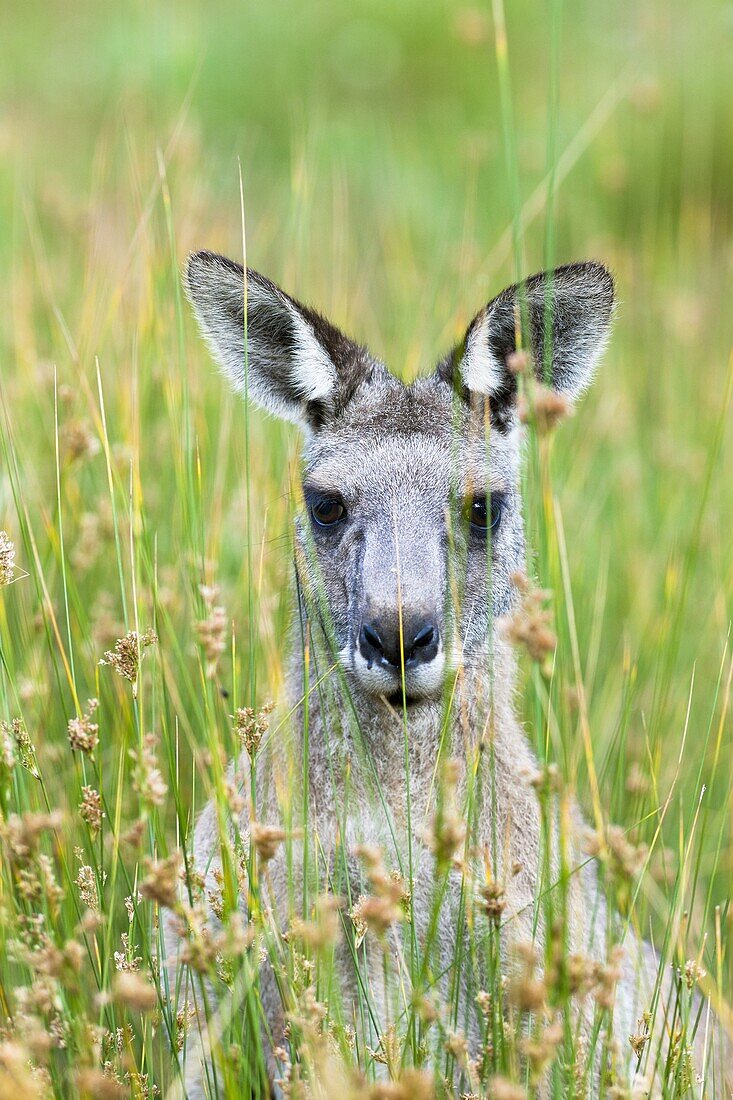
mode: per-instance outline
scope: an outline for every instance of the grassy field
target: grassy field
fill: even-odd
[[[649,849],[641,874],[619,886],[619,905],[662,948],[665,967],[700,960],[702,986],[724,1014],[731,995],[731,663],[733,468],[731,324],[733,123],[725,58],[733,45],[733,9],[713,1],[605,5],[578,0],[469,6],[422,0],[244,4],[17,1],[2,16],[0,35],[0,532],[0,846],[0,1096],[164,1096],[179,1079],[166,1037],[183,1047],[187,1022],[155,967],[159,912],[147,862],[185,849],[195,813],[223,785],[221,763],[239,745],[231,714],[281,698],[291,597],[290,513],[298,443],[293,431],[245,408],[226,391],[195,331],[180,285],[186,252],[204,246],[242,259],[241,167],[248,262],[326,313],[408,379],[429,368],[486,300],[519,275],[578,258],[599,258],[614,270],[620,299],[614,337],[594,388],[548,449],[528,448],[527,491],[532,573],[551,591],[558,646],[551,682],[527,664],[522,695],[528,735],[542,760],[554,761],[589,814],[595,783],[606,820]],[[131,630],[154,631],[133,682],[99,659]],[[255,1070],[222,1045],[219,1096],[247,1096]],[[658,1075],[669,1096],[724,1094],[686,1072],[683,1057]],[[488,1068],[534,1093],[510,1056]],[[259,1032],[247,1009],[230,1044]],[[372,1095],[418,1095],[415,1080]],[[367,1095],[375,1060],[358,1050]],[[231,954],[254,983],[251,955]],[[556,1074],[555,1095],[570,1095]]]

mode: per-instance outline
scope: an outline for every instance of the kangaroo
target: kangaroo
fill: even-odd
[[[391,1022],[429,987],[476,1059],[487,1030],[477,1004],[486,974],[480,956],[500,926],[498,964],[508,976],[517,969],[514,948],[532,943],[544,963],[549,934],[539,895],[557,885],[567,865],[563,926],[567,954],[612,968],[615,1072],[627,1084],[640,1064],[627,1042],[644,1010],[651,1010],[658,968],[651,949],[628,931],[622,962],[609,963],[612,923],[595,863],[581,848],[582,817],[572,803],[565,856],[556,836],[548,841],[536,759],[514,711],[515,657],[500,623],[518,605],[517,583],[525,558],[520,473],[522,438],[518,337],[538,378],[570,404],[585,391],[607,342],[614,308],[614,279],[599,262],[576,263],[534,276],[500,293],[474,317],[460,343],[427,375],[405,386],[364,348],[257,272],[244,269],[221,256],[201,251],[188,259],[185,275],[186,292],[213,356],[233,387],[270,413],[298,425],[303,434],[302,507],[296,522],[297,611],[288,688],[292,720],[277,727],[256,758],[257,822],[294,829],[306,813],[317,844],[309,854],[297,837],[267,864],[267,901],[285,929],[310,881],[354,902],[373,888],[360,851],[374,861],[377,848],[401,873],[412,921],[388,935],[411,938],[426,959],[424,988],[404,991],[404,969],[391,981],[400,949],[367,932],[363,947],[346,935],[336,954],[339,992],[346,1018],[360,1021],[360,1041],[377,1050]],[[212,802],[197,820],[193,863],[213,888],[220,863],[220,825]],[[443,859],[445,890],[436,905],[436,830],[450,820],[451,808],[469,804],[473,807],[465,844],[449,844]],[[260,996],[272,1047],[281,1043],[285,1016],[274,967],[263,962]],[[457,945],[467,943],[466,866],[485,893],[473,934],[482,947],[457,962]],[[206,1096],[206,1042],[199,1057],[189,1052],[185,1084],[189,1098]],[[448,1072],[456,1092],[471,1092],[464,1058]],[[588,1048],[593,1010],[578,1009],[579,1027]],[[599,1069],[590,1067],[586,1094],[599,1095]],[[168,958],[175,958],[179,942],[170,923],[166,933]],[[248,808],[238,824],[245,836],[250,825]],[[371,1006],[365,1021],[359,999]]]

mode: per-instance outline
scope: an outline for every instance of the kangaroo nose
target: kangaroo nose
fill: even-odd
[[[372,664],[382,665],[387,664],[399,669],[402,662],[399,619],[392,627],[383,621],[375,620],[362,626],[359,637],[359,650],[371,668]],[[403,623],[404,649],[404,661],[407,668],[432,661],[437,654],[439,641],[439,630],[432,621],[424,621],[414,624]]]

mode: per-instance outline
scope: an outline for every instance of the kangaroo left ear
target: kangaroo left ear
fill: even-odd
[[[482,394],[490,398],[492,410],[500,424],[506,421],[516,400],[517,381],[507,362],[509,356],[520,346],[531,352],[538,378],[571,399],[575,399],[587,387],[608,340],[614,305],[614,281],[608,270],[596,261],[561,266],[553,271],[538,274],[505,290],[489,303],[473,320],[462,343],[437,368],[437,375],[451,384],[458,383],[464,392]]]
[[[329,418],[340,414],[356,389],[377,367],[365,351],[317,313],[298,302],[265,277],[250,269],[246,274],[241,266],[222,256],[204,251],[189,256],[184,275],[185,288],[202,332],[220,368],[237,392],[244,394],[273,414],[315,431]]]

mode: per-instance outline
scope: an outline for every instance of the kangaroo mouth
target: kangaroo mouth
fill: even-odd
[[[403,670],[386,661],[368,660],[358,647],[352,644],[340,651],[340,658],[342,665],[363,692],[377,700],[381,700],[399,714],[405,706],[411,709],[430,701],[435,702],[442,694],[447,669],[444,651],[441,645],[431,660],[420,662],[405,661],[403,678]]]
[[[384,697],[388,704],[394,708],[401,710],[405,705],[408,709],[418,704],[426,701],[424,697],[411,695],[409,692],[404,693],[399,689]]]

